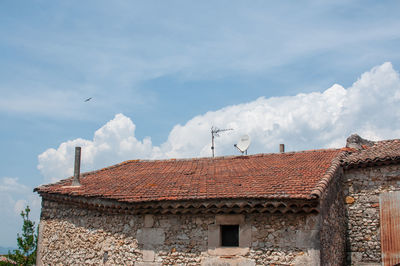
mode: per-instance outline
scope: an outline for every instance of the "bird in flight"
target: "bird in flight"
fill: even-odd
[[[88,98],[83,102],[87,102],[91,100],[93,98],[91,97],[89,98]]]

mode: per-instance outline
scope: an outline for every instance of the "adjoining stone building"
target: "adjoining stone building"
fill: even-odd
[[[344,177],[342,184],[345,198],[346,222],[346,240],[348,263],[355,265],[398,265],[400,262],[400,139],[381,141],[374,143],[364,143],[359,147],[357,152],[348,152],[343,163]]]
[[[139,265],[357,265],[364,263],[374,263],[379,266],[383,257],[395,262],[385,250],[398,242],[390,243],[396,233],[380,221],[389,219],[388,225],[393,224],[391,216],[386,214],[388,205],[391,215],[395,208],[384,201],[399,193],[400,187],[400,139],[372,143],[352,136],[346,148],[228,157],[151,161],[134,160],[80,175],[79,181],[69,178],[54,184],[41,186],[35,189],[42,197],[42,210],[39,228],[38,264]],[[381,240],[381,229],[384,234]]]

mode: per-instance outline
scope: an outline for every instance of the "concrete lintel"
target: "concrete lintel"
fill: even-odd
[[[246,217],[242,214],[223,214],[221,215],[216,215],[216,224],[219,225],[239,225],[244,224],[245,218]]]

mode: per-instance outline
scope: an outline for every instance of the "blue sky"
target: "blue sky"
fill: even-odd
[[[209,128],[213,125],[221,127],[235,127],[235,131],[219,137],[219,155],[236,153],[231,147],[238,136],[248,132],[254,141],[253,152],[272,152],[282,140],[293,150],[344,145],[347,134],[357,131],[371,138],[395,138],[399,136],[398,123],[400,119],[396,106],[400,97],[398,77],[400,66],[400,1],[394,1],[239,1],[14,1],[0,1],[0,117],[1,121],[0,190],[3,194],[0,209],[5,218],[0,223],[0,246],[16,246],[15,237],[21,226],[18,212],[24,204],[29,203],[37,220],[41,204],[31,191],[34,187],[69,175],[73,145],[80,144],[87,146],[85,170],[90,170],[127,159],[208,156]],[[87,97],[94,97],[90,102],[83,102]]]

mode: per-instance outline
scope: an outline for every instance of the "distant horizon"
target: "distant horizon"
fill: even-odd
[[[9,250],[10,252],[18,248],[16,247],[6,247],[0,246],[0,255],[7,255],[8,253]]]

